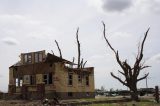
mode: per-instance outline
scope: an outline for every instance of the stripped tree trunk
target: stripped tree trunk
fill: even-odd
[[[78,49],[78,63],[77,68],[80,68],[80,63],[81,65],[80,60],[81,53],[80,50],[80,43],[78,37],[79,28],[77,28],[76,36]]]
[[[62,57],[62,55],[61,50],[59,46],[57,41],[55,39],[55,42],[58,48],[60,56],[61,59]]]
[[[123,62],[119,57],[118,49],[117,52],[112,46],[109,41],[106,37],[105,26],[105,25],[102,21],[103,25],[103,29],[104,28],[103,32],[104,38],[106,42],[110,49],[114,52],[117,62],[122,69],[122,71],[118,70],[120,74],[122,74],[124,76],[125,80],[123,80],[119,77],[113,74],[113,72],[111,72],[111,76],[118,80],[121,83],[126,86],[130,89],[131,99],[135,101],[138,101],[139,100],[138,96],[137,85],[138,82],[146,78],[149,74],[150,73],[148,73],[143,76],[139,78],[138,77],[140,73],[140,71],[144,69],[145,68],[147,68],[151,66],[146,66],[145,67],[144,62],[141,62],[143,57],[143,51],[144,43],[148,34],[149,28],[146,32],[145,35],[141,44],[138,48],[138,52],[135,60],[135,64],[132,66],[128,64],[127,60],[123,60]]]

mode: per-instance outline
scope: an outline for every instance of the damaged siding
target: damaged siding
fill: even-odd
[[[32,56],[31,57],[32,63],[26,63],[24,59],[25,54],[21,54],[21,62],[23,63],[17,63],[14,65],[10,67],[9,76],[9,93],[20,93],[22,94],[22,98],[27,99],[31,97],[35,98],[40,99],[44,97],[51,98],[57,97],[60,99],[81,98],[94,98],[94,69],[95,68],[91,67],[80,69],[76,69],[67,67],[65,64],[70,62],[50,54],[46,57],[44,51],[42,51],[38,53],[36,52],[26,53]],[[69,80],[73,83],[69,85]],[[40,57],[39,59],[40,54],[42,54],[42,58]],[[68,75],[71,74],[71,76]]]

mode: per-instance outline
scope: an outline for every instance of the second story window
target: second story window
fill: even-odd
[[[39,53],[35,53],[35,62],[37,63],[38,62],[42,62],[43,58],[42,53],[40,51]]]
[[[72,73],[68,73],[68,85],[73,85],[73,74]]]
[[[38,60],[38,53],[35,53],[35,61],[37,64]]]
[[[27,63],[31,63],[32,62],[32,58],[31,54],[25,54],[24,57],[24,62]]]

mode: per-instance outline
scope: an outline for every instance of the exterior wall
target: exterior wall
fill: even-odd
[[[15,68],[10,68],[9,75],[9,92],[12,93],[20,93],[22,94],[22,98],[27,99],[31,98],[34,99],[40,99],[43,97],[52,98],[57,97],[60,99],[82,98],[94,98],[94,68],[85,68],[85,72],[83,77],[82,78],[82,83],[78,83],[78,72],[81,70],[76,70],[67,68],[64,63],[61,62],[55,63],[54,64],[42,62],[43,63],[39,63],[22,65],[16,68],[16,70],[13,69]],[[53,84],[44,84],[43,79],[43,75],[48,73],[52,73],[52,78]],[[68,71],[70,71],[70,69],[73,74],[73,85],[71,86],[68,85]],[[16,87],[16,84],[15,79],[21,77],[23,78],[23,83],[21,87]],[[31,75],[35,75],[35,79],[36,81],[35,85],[30,85],[29,78],[26,77]],[[89,86],[86,85],[85,74],[85,73],[89,75]],[[67,95],[70,91],[73,95],[71,97]]]
[[[54,82],[56,86],[56,91],[59,96],[61,97],[58,97],[62,99],[79,98],[92,98],[96,97],[94,95],[94,68],[86,68],[87,73],[90,72],[89,75],[89,86],[86,85],[85,74],[82,78],[82,84],[78,83],[78,75],[76,71],[77,70],[70,72],[73,73],[73,85],[68,85],[68,70],[69,72],[68,68],[65,67],[64,64],[60,63],[56,63],[55,74],[55,76],[57,80]],[[68,96],[68,92],[71,92],[73,94],[72,97],[70,97]],[[78,71],[80,71],[79,69]]]
[[[15,85],[15,78],[13,77],[14,75],[14,68],[9,68],[9,84],[11,85]]]
[[[26,64],[24,61],[24,55],[27,54],[31,54],[32,60],[33,61],[29,64],[31,64],[35,63],[35,53],[42,53],[42,59],[44,59],[46,57],[45,52],[45,50],[41,51],[34,52],[26,53],[21,53],[21,62],[22,64]]]
[[[9,68],[9,79],[8,92],[11,93],[15,93],[16,92],[16,88],[15,79],[13,76],[14,76],[14,69],[13,68]]]

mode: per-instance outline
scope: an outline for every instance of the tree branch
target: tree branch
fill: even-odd
[[[139,69],[142,70],[146,68],[150,67],[152,66],[144,66]]]
[[[137,78],[137,82],[142,80],[148,77],[149,73],[146,74],[142,77],[138,79]]]
[[[141,68],[140,70],[140,63],[143,57],[143,50],[145,41],[147,36],[150,29],[149,27],[148,30],[146,32],[143,40],[139,51],[141,52],[137,54],[137,56],[134,66],[134,74],[133,72],[134,76],[138,76],[140,72]]]
[[[80,43],[78,37],[79,28],[77,28],[76,36],[78,49],[78,63],[77,68],[80,68],[80,55],[81,57],[80,48]]]
[[[123,84],[123,85],[127,86],[127,82],[126,84],[124,80],[123,82],[119,77],[115,76],[112,72],[110,73],[112,77],[113,77]]]
[[[103,33],[105,40],[108,45],[112,51],[116,54],[116,51],[115,50],[111,45],[106,37],[106,35],[105,31],[106,33],[105,29],[105,25],[103,21],[102,20],[103,28],[104,28]]]
[[[51,51],[54,56],[54,53],[52,49]]]
[[[143,40],[139,51],[141,52],[137,54],[139,55],[137,56],[138,58],[136,60],[137,64],[139,64],[143,57],[143,50],[145,41],[147,37],[148,33],[150,29],[149,27],[148,30],[146,32]],[[136,64],[136,63],[135,62],[135,64]]]
[[[83,57],[80,63],[80,68],[84,67],[83,66]]]
[[[123,70],[125,70],[125,69],[120,59],[119,60],[119,55],[118,50],[116,54],[116,59],[118,63]]]
[[[83,68],[84,68],[87,62],[86,60],[84,64],[83,63]]]
[[[58,48],[60,56],[61,59],[62,57],[61,49],[60,49],[57,41],[55,39],[55,42]]]
[[[118,71],[118,72],[125,76],[125,73],[124,73],[119,70]]]

